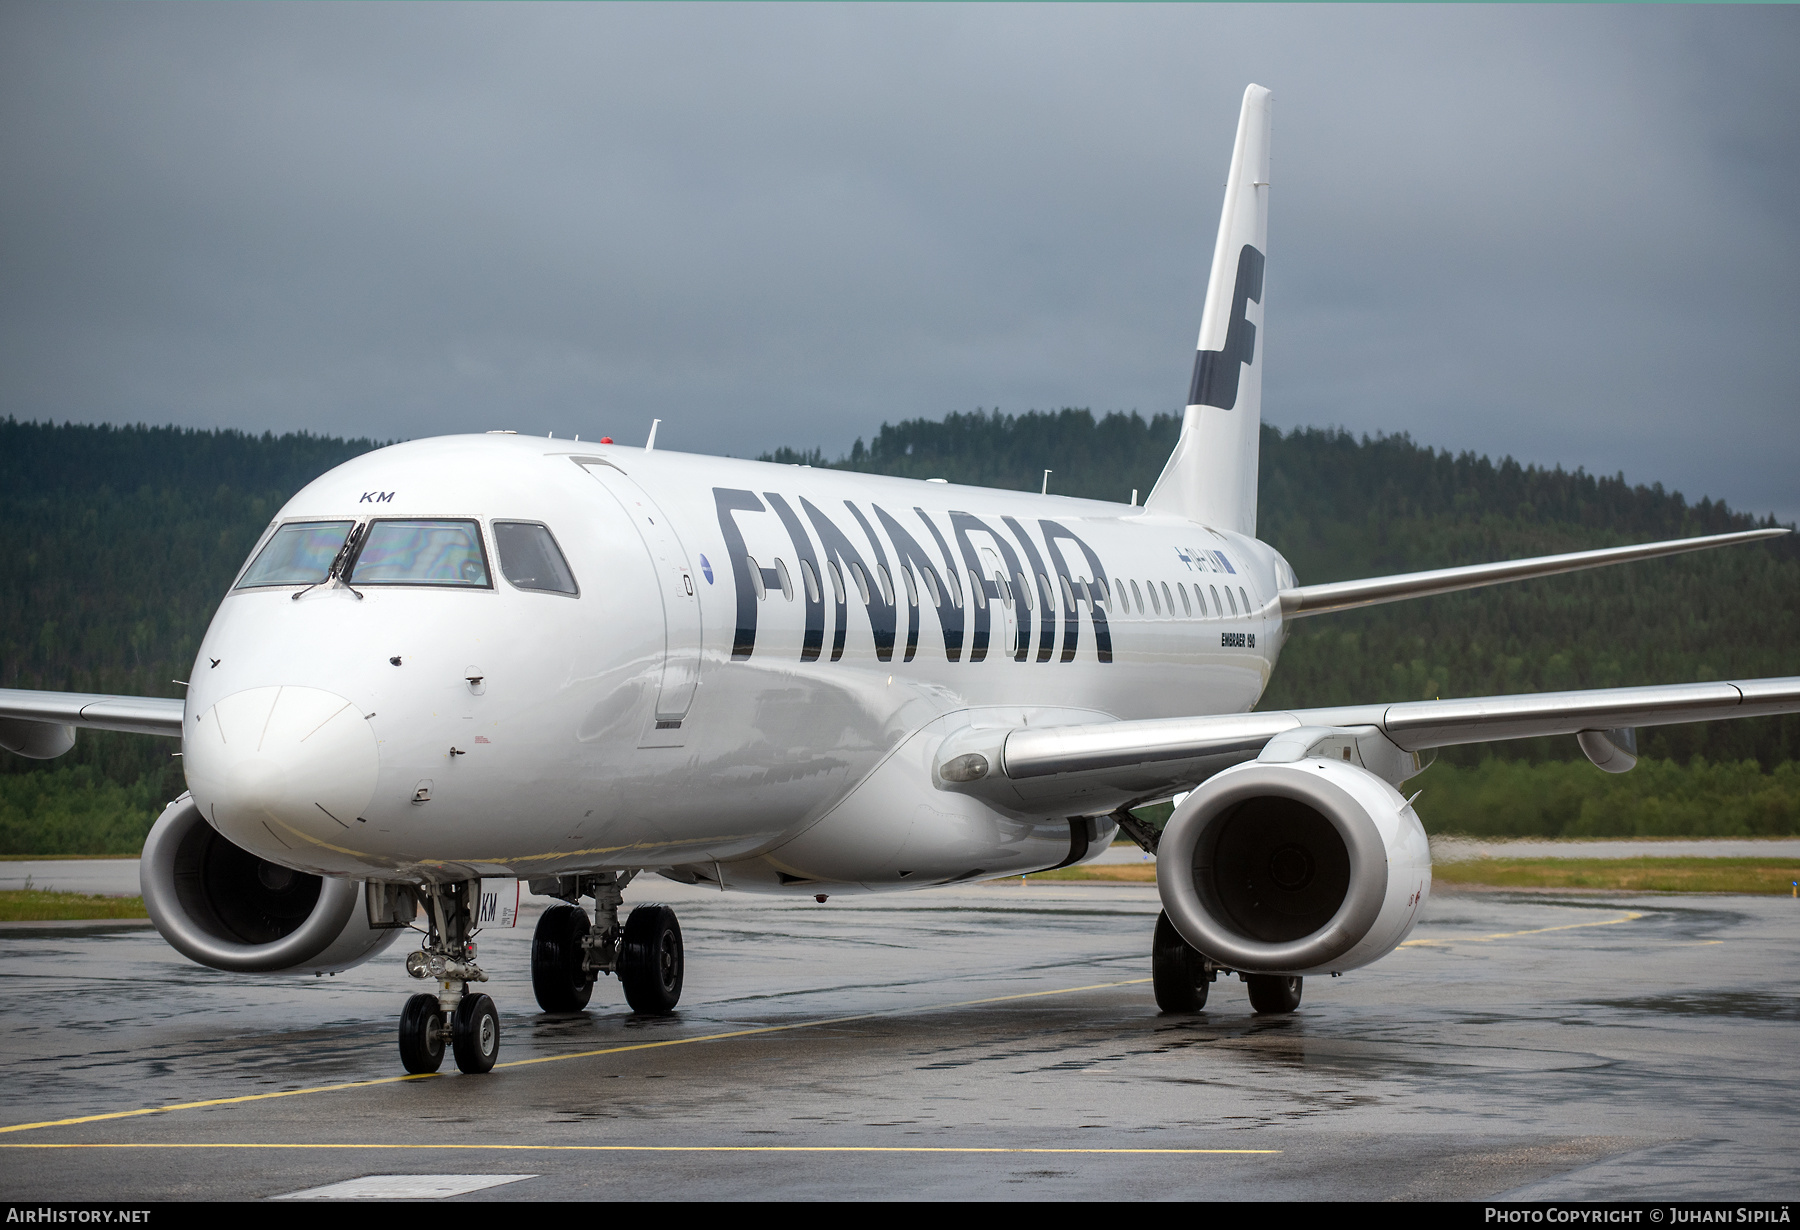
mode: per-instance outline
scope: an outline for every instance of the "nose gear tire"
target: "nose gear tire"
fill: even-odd
[[[667,1015],[676,1007],[682,990],[684,963],[681,932],[673,910],[664,905],[648,904],[634,908],[623,929],[617,964],[617,972],[629,1004],[636,1013],[647,1015]]]
[[[1206,1003],[1209,987],[1205,972],[1205,958],[1179,935],[1165,912],[1160,912],[1155,927],[1152,950],[1152,982],[1158,1008],[1167,1013],[1191,1013],[1200,1011]]]
[[[593,975],[583,968],[585,950],[582,941],[589,935],[590,925],[587,913],[578,907],[565,904],[546,909],[537,923],[531,947],[531,977],[536,1000],[544,1012],[569,1013],[582,1011],[590,1000],[594,983]]]
[[[458,1069],[465,1074],[481,1074],[491,1070],[496,1062],[499,1046],[499,1019],[493,1000],[485,994],[471,994],[461,1000],[452,1018],[452,1047]]]
[[[1253,1012],[1260,1014],[1291,1013],[1297,1009],[1301,1000],[1303,979],[1297,976],[1265,975],[1248,975],[1245,979]]]
[[[400,1017],[398,1033],[399,1049],[403,1067],[409,1074],[427,1074],[439,1071],[444,1055],[444,1044],[441,1032],[438,996],[420,993],[409,998]]]

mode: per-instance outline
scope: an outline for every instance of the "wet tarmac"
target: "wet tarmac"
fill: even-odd
[[[816,903],[716,894],[649,879],[627,894],[676,906],[687,938],[687,985],[677,1017],[633,1018],[610,980],[580,1017],[538,1015],[528,986],[529,927],[482,935],[481,958],[503,1015],[502,1065],[489,1075],[400,1079],[393,1023],[413,985],[399,967],[402,949],[331,980],[228,975],[189,965],[144,927],[4,928],[0,962],[7,1044],[0,1055],[0,1196],[22,1200],[268,1198],[308,1193],[463,1192],[452,1199],[838,1198],[1789,1199],[1800,1194],[1798,903],[1786,898],[1469,893],[1437,896],[1413,941],[1383,962],[1340,979],[1308,980],[1299,1013],[1253,1018],[1240,984],[1220,982],[1202,1015],[1159,1016],[1150,993],[1146,952],[1158,901],[1149,886],[1030,883]]]

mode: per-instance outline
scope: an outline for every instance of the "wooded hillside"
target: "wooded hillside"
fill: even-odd
[[[215,604],[269,517],[299,486],[378,442],[161,428],[34,424],[0,419],[0,512],[7,524],[0,595],[0,687],[178,696]],[[1785,540],[1310,619],[1297,624],[1262,708],[1800,673],[1800,542]],[[1305,583],[1754,527],[1758,522],[1721,504],[1609,478],[1436,451],[1403,437],[1357,438],[1336,430],[1263,431],[1260,535],[1284,553]],[[1050,468],[1052,491],[1117,500],[1151,489],[1177,434],[1178,419],[1067,411],[1017,416],[976,413],[892,424],[839,460],[782,448],[765,459],[1035,491]],[[47,775],[0,790],[0,852],[30,852],[49,816],[63,829],[113,834],[68,840],[57,849],[95,851],[125,842],[108,826],[121,798],[140,810],[183,789],[164,740],[87,732],[69,756],[39,763],[0,753],[0,774]],[[1763,776],[1751,794],[1790,794],[1793,776],[1767,777],[1800,753],[1800,719],[1787,717],[1643,731],[1643,751],[1677,763],[1755,761]],[[1458,749],[1445,760],[1469,767],[1488,757],[1536,763],[1579,756],[1569,739]],[[1758,805],[1756,831],[1793,831],[1792,803]],[[1544,807],[1508,821],[1490,810],[1485,825],[1547,832]]]

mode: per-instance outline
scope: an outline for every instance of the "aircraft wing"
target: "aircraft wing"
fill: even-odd
[[[1049,727],[977,728],[948,738],[938,754],[937,773],[946,788],[975,794],[1007,807],[1037,811],[1054,806],[1087,813],[1168,797],[1231,765],[1269,755],[1273,741],[1294,731],[1277,758],[1294,760],[1323,747],[1396,782],[1420,771],[1430,761],[1417,754],[1450,745],[1587,732],[1610,732],[1639,727],[1800,712],[1800,676],[1768,679],[1485,697]]]
[[[185,702],[179,699],[0,689],[0,719],[163,736],[181,738]]]
[[[1280,591],[1279,599],[1284,619],[1288,620],[1370,605],[1428,596],[1621,563],[1631,562],[1776,537],[1792,532],[1782,527],[1755,530],[1586,551],[1291,588]]]

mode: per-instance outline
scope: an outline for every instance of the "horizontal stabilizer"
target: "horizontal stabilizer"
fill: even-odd
[[[1777,537],[1792,531],[1782,528],[1771,528],[1620,547],[1292,588],[1279,593],[1284,618],[1289,619],[1529,579]]]

